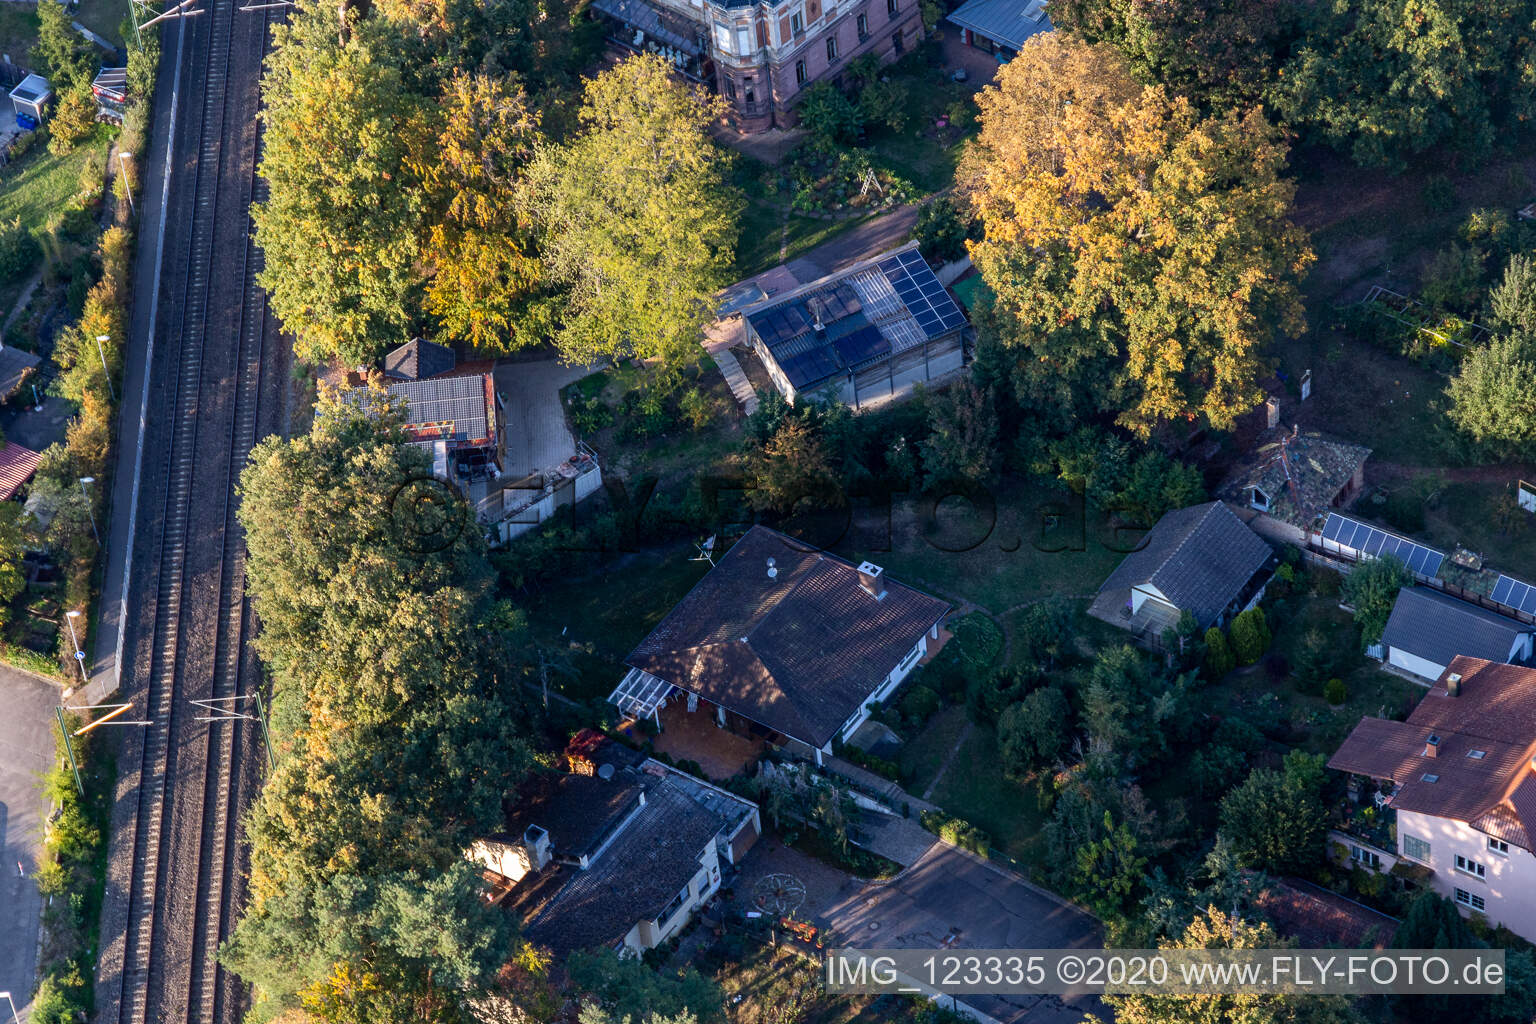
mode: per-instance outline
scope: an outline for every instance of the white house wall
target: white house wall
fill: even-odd
[[[858,711],[845,724],[840,733],[841,738],[845,743],[870,716],[872,708],[887,699],[920,661],[927,651],[927,633],[925,633],[889,674],[879,687],[865,701]]]
[[[1536,940],[1536,856],[1511,844],[1508,855],[1497,854],[1487,848],[1487,836],[1462,822],[1399,810],[1397,816],[1399,850],[1405,850],[1404,837],[1413,836],[1430,843],[1430,860],[1426,863],[1434,872],[1428,884],[1440,895],[1453,900],[1456,888],[1484,897],[1484,914],[1493,925],[1504,925],[1528,940]],[[1485,865],[1486,879],[1479,879],[1455,870],[1456,854]],[[1464,914],[1470,913],[1468,907],[1457,905]]]
[[[626,939],[626,945],[631,944],[631,937],[641,945],[634,947],[638,953],[653,948],[663,943],[686,924],[697,910],[718,890],[721,878],[721,871],[715,843],[712,838],[701,858],[701,866],[689,882],[689,895],[667,921],[641,921]]]
[[[1388,663],[1427,680],[1437,680],[1444,671],[1445,667],[1396,647],[1388,647]]]

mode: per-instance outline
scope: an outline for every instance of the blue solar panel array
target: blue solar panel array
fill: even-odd
[[[930,340],[958,329],[966,323],[965,315],[940,283],[916,248],[896,254],[879,262],[878,267],[891,283],[902,301]]]
[[[1508,576],[1500,575],[1493,589],[1491,597],[1494,601],[1530,614],[1536,615],[1536,587]]]
[[[1364,557],[1378,557],[1382,555],[1394,555],[1413,571],[1427,577],[1435,576],[1445,557],[1443,553],[1341,515],[1330,513],[1325,521],[1323,537],[1344,547],[1355,549]]]

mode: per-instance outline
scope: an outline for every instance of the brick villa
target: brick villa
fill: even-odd
[[[602,17],[612,42],[630,51],[658,53],[672,61],[679,74],[721,95],[729,103],[731,120],[741,132],[752,133],[795,125],[794,108],[807,88],[824,79],[835,79],[853,58],[872,53],[889,63],[917,46],[924,32],[918,0],[601,0],[594,0],[592,10]]]

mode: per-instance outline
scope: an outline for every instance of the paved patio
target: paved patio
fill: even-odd
[[[497,365],[493,374],[496,388],[504,401],[505,434],[504,465],[506,472],[516,478],[551,468],[568,457],[575,451],[575,439],[567,426],[559,392],[565,386],[595,371],[598,367],[569,366],[553,360],[533,362],[504,362]]]
[[[712,780],[727,779],[747,769],[761,757],[764,747],[763,742],[738,735],[716,725],[713,706],[701,702],[699,711],[687,712],[685,698],[673,699],[660,714],[663,729],[653,740],[654,749],[678,760],[694,760]]]

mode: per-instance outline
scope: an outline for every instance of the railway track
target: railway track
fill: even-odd
[[[255,280],[262,259],[251,238],[249,208],[265,194],[255,172],[259,142],[255,125],[261,61],[269,38],[271,10],[240,12],[237,0],[207,0],[205,15],[179,27],[187,73],[180,85],[195,101],[182,109],[180,157],[167,164],[178,202],[160,213],[177,229],[176,285],[156,329],[162,345],[150,377],[160,390],[159,415],[147,426],[143,444],[164,446],[147,472],[140,511],[157,532],[154,557],[129,581],[139,612],[133,667],[124,671],[124,695],[142,699],[152,721],[136,751],[130,743],[124,755],[137,787],[120,791],[130,808],[131,844],[114,824],[113,857],[127,861],[116,914],[103,913],[103,949],[114,946],[114,923],[123,926],[115,977],[104,957],[98,1020],[120,1024],[223,1023],[239,1018],[244,988],[217,964],[216,953],[239,915],[244,876],[238,841],[239,818],[257,777],[252,692],[261,682],[247,643],[254,622],[244,594],[244,545],[235,515],[237,478],[258,438],[276,423],[269,394],[282,386],[284,353]]]

